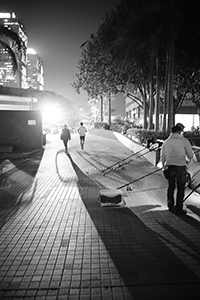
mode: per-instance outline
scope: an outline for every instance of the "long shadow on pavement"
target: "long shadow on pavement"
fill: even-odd
[[[197,215],[200,216],[200,208],[196,206],[191,204],[187,204],[186,207],[188,208]]]
[[[107,256],[103,253],[99,252],[100,269],[101,277],[100,287],[106,291],[121,288],[130,295],[132,299],[177,299],[177,294],[174,294],[175,289],[179,294],[179,299],[196,299],[195,296],[198,290],[199,282],[199,278],[173,251],[158,234],[145,225],[140,219],[127,208],[121,209],[105,208],[101,208],[97,200],[100,188],[93,180],[84,174],[74,162],[69,154],[68,156],[79,180],[80,192],[83,202],[97,230],[101,240],[105,246],[107,251]],[[146,213],[146,218],[152,218],[152,213]],[[90,187],[94,190],[91,197]],[[196,252],[195,259],[200,259]],[[188,288],[187,284],[191,285],[192,289]],[[161,225],[159,230],[164,230]],[[147,289],[151,294],[147,295]],[[141,296],[144,292],[144,298]],[[158,294],[161,296],[156,298]]]
[[[173,240],[166,239],[166,237],[161,236],[162,239],[165,240],[172,245],[180,249],[180,251],[181,251],[187,255],[188,255],[194,258],[195,260],[200,261],[200,256],[199,247],[192,241],[186,235],[169,224],[165,222],[158,222],[160,225],[161,226],[178,240],[183,243],[187,247],[183,248],[177,244],[175,244]],[[196,223],[196,224],[199,228],[199,224]]]
[[[42,157],[44,150],[42,150],[36,153],[28,159],[23,160],[13,168],[6,172],[0,175],[0,230],[8,220],[17,212],[20,205],[28,205],[32,201],[35,191],[37,184],[34,180],[38,170]]]

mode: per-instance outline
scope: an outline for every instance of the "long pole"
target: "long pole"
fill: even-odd
[[[194,191],[195,192],[200,186],[200,183],[186,196],[183,200],[184,203]]]
[[[163,169],[160,168],[155,170],[154,171],[139,178],[132,181],[121,186],[116,189],[119,189],[124,188],[124,187],[129,185],[142,179],[155,173]]]

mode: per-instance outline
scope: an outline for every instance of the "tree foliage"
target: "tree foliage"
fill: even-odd
[[[198,105],[200,105],[199,89],[200,61],[199,55],[200,45],[200,24],[198,20],[198,10],[186,0],[171,0],[167,1],[157,0],[125,0],[116,9],[116,10],[106,14],[104,19],[97,32],[90,37],[81,47],[82,57],[78,63],[76,77],[73,86],[79,93],[81,89],[86,91],[90,97],[96,97],[107,93],[114,94],[119,92],[123,92],[144,109],[149,118],[154,110],[155,104],[155,94],[161,90],[162,92],[157,98],[160,104],[166,102],[168,109],[166,112],[173,123],[174,114],[178,111],[184,99],[190,99]],[[159,73],[155,65],[159,63]],[[141,97],[138,97],[139,90]],[[156,88],[159,83],[159,89]]]

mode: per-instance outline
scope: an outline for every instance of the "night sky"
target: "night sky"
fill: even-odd
[[[91,33],[95,33],[105,15],[105,11],[109,12],[116,9],[117,4],[119,4],[120,0],[56,0],[31,0],[0,0],[0,11],[9,12],[13,11],[23,24],[26,29],[29,41],[28,47],[32,48],[36,51],[43,61],[45,73],[45,90],[49,91],[53,91],[68,98],[69,100],[78,104],[83,105],[87,103],[87,95],[85,92],[78,95],[70,85],[74,81],[77,63],[81,56],[80,45],[90,37]]]

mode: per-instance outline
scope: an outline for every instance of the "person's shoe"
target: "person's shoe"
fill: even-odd
[[[178,210],[180,211],[175,211],[175,214],[178,215],[186,215],[187,213],[187,211],[183,210]]]

